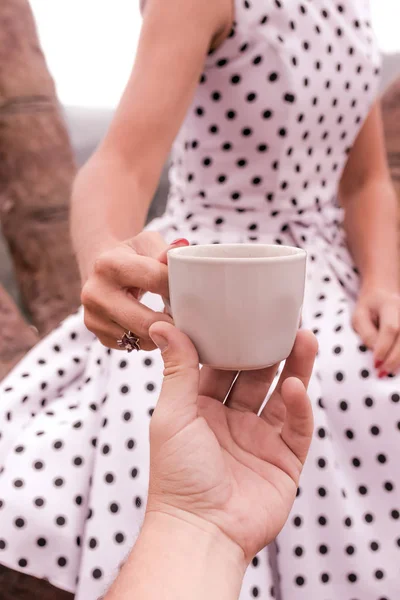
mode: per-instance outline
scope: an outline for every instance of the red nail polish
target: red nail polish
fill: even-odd
[[[189,246],[190,244],[190,243],[187,239],[183,238],[179,238],[170,243],[172,244],[170,245],[182,245]]]
[[[380,371],[382,372],[379,372],[378,376],[381,380],[382,379],[388,376],[389,373],[385,371]]]
[[[382,366],[383,362],[382,360],[376,360],[375,363],[375,369],[379,369]]]

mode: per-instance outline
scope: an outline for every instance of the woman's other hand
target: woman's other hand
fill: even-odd
[[[116,244],[114,248],[102,253],[95,262],[92,271],[83,287],[81,298],[84,309],[85,326],[96,335],[102,344],[110,348],[119,349],[117,342],[125,332],[130,331],[139,338],[141,348],[145,350],[154,350],[155,346],[149,336],[149,328],[156,321],[172,321],[169,315],[151,310],[139,301],[144,292],[152,292],[168,299],[168,270],[164,258],[169,248],[187,244],[186,240],[180,240],[168,246],[158,233],[144,232],[133,238]]]
[[[157,323],[150,328],[150,335],[162,352],[165,369],[161,396],[151,422],[150,437],[151,459],[150,484],[146,520],[171,520],[172,531],[177,521],[192,529],[206,530],[232,544],[240,551],[248,563],[256,553],[275,538],[285,523],[293,503],[313,432],[313,416],[306,390],[311,374],[317,347],[316,340],[310,332],[299,332],[292,352],[286,363],[276,388],[262,412],[258,414],[276,373],[277,366],[258,371],[242,372],[233,387],[225,405],[224,400],[236,374],[232,372],[218,371],[205,367],[200,372],[197,353],[189,339],[170,324]]]
[[[400,294],[381,288],[367,288],[362,288],[353,315],[353,327],[360,337],[364,344],[374,352],[375,367],[381,379],[389,374],[394,374],[399,370],[400,364]]]

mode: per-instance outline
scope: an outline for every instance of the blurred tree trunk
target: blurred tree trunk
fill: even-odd
[[[29,326],[23,318],[14,302],[4,289],[0,285],[0,381],[38,340],[38,336],[33,327]]]
[[[55,88],[40,47],[30,6],[27,0],[0,0],[0,218],[3,231],[11,253],[23,303],[40,335],[45,334],[79,305],[79,278],[69,238],[68,223],[70,190],[75,171],[75,164],[66,129],[56,96]],[[29,327],[21,327],[22,319],[14,318],[15,339],[19,329],[26,335]],[[34,342],[32,335],[27,335],[26,344],[16,343],[16,351]],[[0,337],[6,335],[0,321]],[[8,328],[9,341],[13,338]]]

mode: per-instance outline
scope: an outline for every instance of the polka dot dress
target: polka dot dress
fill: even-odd
[[[235,24],[226,42],[207,56],[196,94],[174,146],[170,196],[165,216],[149,225],[167,238],[188,237],[192,243],[263,242],[301,246],[308,251],[309,259],[303,322],[319,336],[320,350],[310,390],[317,428],[292,514],[277,542],[271,567],[271,552],[263,551],[254,559],[246,574],[240,600],[279,598],[289,600],[398,600],[400,582],[400,480],[397,457],[400,440],[400,378],[376,379],[372,357],[351,328],[350,321],[359,283],[341,228],[342,215],[336,204],[338,181],[355,138],[376,96],[379,59],[370,28],[368,6],[364,0],[236,0]],[[99,598],[111,583],[138,535],[145,508],[149,465],[148,426],[160,389],[162,366],[159,353],[126,353],[107,350],[85,329],[81,311],[68,319],[29,354],[2,383],[0,410],[0,562],[9,567],[44,579],[84,600]],[[145,301],[153,308],[160,306],[160,299],[149,295]]]

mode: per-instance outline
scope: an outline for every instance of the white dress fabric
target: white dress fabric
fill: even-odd
[[[227,242],[282,243],[305,247],[309,255],[303,326],[315,330],[321,346],[310,390],[315,416],[315,436],[293,511],[277,543],[277,565],[280,581],[275,587],[266,550],[255,558],[246,575],[240,600],[279,598],[291,600],[398,600],[400,587],[400,475],[397,458],[400,439],[400,378],[377,379],[372,357],[351,328],[350,321],[359,279],[345,244],[336,201],[338,182],[353,142],[377,95],[379,58],[370,27],[368,4],[363,0],[237,0],[234,31],[217,51],[209,54],[194,99],[174,146],[170,196],[165,216],[153,222],[149,228],[161,232],[168,241],[185,236],[193,243]],[[92,600],[101,596],[116,576],[139,531],[145,508],[149,464],[148,427],[160,388],[162,365],[159,353],[108,351],[85,329],[81,311],[72,316],[28,354],[2,384],[0,410],[0,562],[9,567],[50,581],[55,585],[76,594],[76,600]],[[160,299],[148,296],[147,304],[159,307]]]

